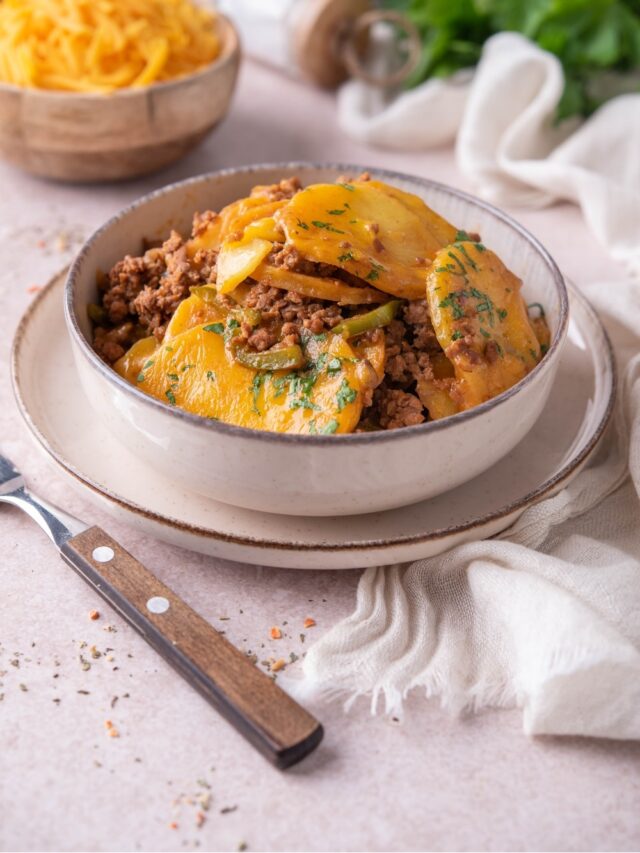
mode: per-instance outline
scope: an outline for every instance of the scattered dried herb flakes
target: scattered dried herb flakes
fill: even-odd
[[[238,808],[237,804],[232,806],[228,806],[224,807],[220,810],[220,814],[223,815],[229,814],[235,812]]]
[[[23,692],[28,692],[28,688],[24,683],[20,683],[19,686],[20,690]]]

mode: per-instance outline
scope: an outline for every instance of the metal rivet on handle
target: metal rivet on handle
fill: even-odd
[[[92,556],[94,560],[100,563],[105,563],[110,561],[114,558],[115,554],[112,548],[105,546],[101,546],[94,549],[92,553]]]
[[[169,609],[170,605],[169,601],[163,597],[152,597],[147,601],[146,605],[148,610],[153,613],[158,614],[164,613]]]

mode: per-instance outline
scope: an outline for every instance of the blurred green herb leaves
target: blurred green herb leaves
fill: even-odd
[[[557,111],[557,121],[575,115],[587,116],[608,98],[625,91],[640,91],[640,0],[382,0],[382,5],[405,13],[418,26],[423,42],[421,61],[406,85],[412,87],[431,77],[443,77],[478,63],[484,42],[492,35],[503,30],[519,32],[559,58],[565,73],[565,89]]]

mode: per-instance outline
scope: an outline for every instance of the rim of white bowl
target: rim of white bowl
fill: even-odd
[[[66,324],[83,355],[103,378],[123,392],[157,411],[201,429],[255,440],[291,444],[303,443],[330,446],[348,443],[363,444],[405,440],[419,434],[435,432],[479,417],[509,400],[549,370],[557,359],[568,328],[569,303],[564,277],[548,251],[528,230],[498,208],[472,195],[439,182],[391,170],[346,163],[291,161],[287,162],[264,163],[218,170],[167,185],[138,199],[113,216],[89,237],[72,263],[65,284],[64,310]],[[394,430],[326,435],[280,433],[239,426],[201,416],[167,404],[145,393],[129,383],[99,357],[81,331],[74,307],[76,282],[86,257],[96,242],[100,241],[117,222],[139,208],[178,189],[229,176],[279,170],[291,172],[323,169],[336,171],[341,174],[367,172],[391,181],[397,179],[439,190],[470,203],[494,216],[526,240],[542,258],[551,273],[560,301],[560,312],[558,325],[548,350],[533,370],[505,392],[475,407],[445,418]]]
[[[19,94],[28,93],[31,97],[63,98],[70,98],[91,100],[99,102],[138,97],[153,91],[166,91],[205,76],[232,60],[239,52],[241,47],[238,31],[230,19],[221,13],[216,13],[217,19],[221,20],[229,35],[223,42],[221,52],[211,62],[191,73],[173,79],[153,83],[147,86],[134,88],[130,86],[104,93],[98,92],[84,92],[21,86],[0,81],[0,92]]]

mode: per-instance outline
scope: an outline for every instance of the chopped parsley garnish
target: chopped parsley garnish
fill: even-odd
[[[313,364],[316,370],[321,370],[324,366],[328,358],[328,354],[325,352],[321,352],[323,353],[319,353]]]
[[[497,309],[497,313],[500,319],[504,320],[507,317],[508,313],[506,309]]]
[[[316,372],[313,370],[305,374],[295,373],[289,384],[289,393],[291,397],[289,408],[294,409],[302,408],[312,410],[319,410],[319,407],[311,401],[311,393],[318,377]]]
[[[463,254],[467,260],[469,264],[474,271],[478,269],[477,265],[473,259],[469,255],[465,247],[461,245],[457,247]]]
[[[332,419],[326,426],[321,429],[321,434],[333,434],[337,431],[339,424],[336,419]]]
[[[224,325],[219,322],[215,322],[217,323],[210,324],[203,327],[204,332],[212,332],[221,336],[224,332]]]
[[[347,190],[352,192],[355,191],[355,187],[352,184],[348,183],[339,183],[339,187],[340,186]]]
[[[453,319],[460,319],[464,317],[464,310],[461,304],[461,297],[463,296],[463,292],[455,292],[457,293],[452,293],[444,299],[439,302],[439,308],[451,308],[453,315]]]
[[[481,328],[480,329],[480,333],[486,338],[490,338],[491,336],[485,329]]]
[[[545,355],[549,348],[549,345],[545,343],[544,343],[540,345],[541,355]]]
[[[168,400],[170,404],[175,406],[176,404],[176,399],[172,390],[168,389],[165,393]]]
[[[186,364],[182,366],[181,371],[184,372],[190,369],[192,369],[196,367],[196,365],[194,364]]]
[[[345,234],[345,232],[332,226],[330,223],[316,220],[313,220],[312,223],[315,227],[326,230],[333,233],[341,234]]]
[[[336,401],[338,406],[338,410],[341,411],[349,404],[354,402],[357,396],[357,391],[351,387],[346,377],[342,382],[340,387],[336,395]]]
[[[529,351],[533,360],[537,362],[538,360],[538,356],[534,349],[530,348]]]
[[[143,382],[145,380],[145,376],[143,372],[140,372],[135,380],[139,383]]]
[[[294,410],[301,408],[310,410],[315,411],[320,411],[320,407],[315,404],[309,399],[306,397],[298,397],[300,398],[295,398],[290,401],[289,408]]]
[[[289,383],[296,377],[296,373],[290,373],[283,377],[280,376],[272,380],[272,384],[274,388],[273,399],[277,398],[281,396],[285,393],[287,383]]]
[[[453,334],[451,338],[452,342],[463,338],[464,337],[463,333],[459,330],[456,330]]]
[[[371,261],[372,267],[371,271],[369,273],[365,278],[370,281],[376,281],[379,277],[379,272],[384,270],[385,268],[381,265],[375,262],[376,261]]]
[[[470,235],[466,231],[462,230],[458,230],[455,235],[454,242],[467,241],[471,241]]]
[[[315,419],[313,419],[309,421],[309,433],[312,434],[317,434],[317,429]]]
[[[298,218],[297,219],[297,226],[305,230],[309,230],[309,225],[303,221]]]
[[[144,364],[142,369],[145,370],[151,367],[154,363],[154,359],[150,359]]]
[[[341,364],[341,359],[338,357],[334,357],[329,362],[326,369],[328,374],[334,374],[338,372],[342,369]]]
[[[174,351],[172,347],[167,345],[166,347],[165,345],[165,350],[168,352],[172,352]]]
[[[490,325],[494,324],[494,306],[493,302],[489,296],[476,288],[472,288],[452,292],[444,299],[439,302],[439,308],[451,308],[454,320],[461,319],[465,316],[464,304],[463,300],[466,298],[473,298],[477,300],[476,311],[480,314],[484,312],[488,314]]]
[[[224,339],[227,344],[234,336],[235,329],[238,329],[240,325],[237,319],[233,317],[229,317],[226,324],[226,328],[224,332]]]
[[[354,256],[352,252],[348,251],[338,256],[338,262],[341,263],[354,260]]]
[[[252,382],[251,387],[253,403],[252,404],[252,411],[259,415],[261,413],[257,406],[259,394],[262,387],[271,374],[268,372],[256,374]]]
[[[329,210],[326,212],[330,215],[336,216],[341,215],[345,213],[345,209],[332,209],[334,210]]]
[[[313,334],[313,339],[316,341],[320,342],[325,341],[327,337],[327,332],[322,332],[324,333]]]
[[[457,255],[450,251],[447,252],[448,256],[459,266],[462,275],[466,277],[466,269],[464,265]],[[451,271],[455,267],[450,267]]]
[[[434,269],[436,273],[441,273],[449,271],[447,266],[440,266]]]
[[[179,379],[178,375],[173,373],[168,373],[167,375],[169,379],[170,379],[174,382],[177,382]]]
[[[211,381],[215,381],[216,380],[216,376],[214,372],[214,371],[209,370],[206,372],[206,376],[207,380]]]
[[[496,341],[498,340],[494,341],[495,345],[496,348],[500,356],[501,357],[505,356],[502,347],[498,341]]]

